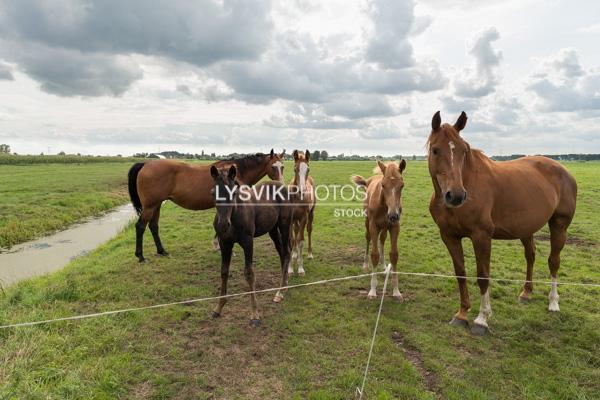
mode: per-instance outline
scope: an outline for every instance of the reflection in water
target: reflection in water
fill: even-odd
[[[8,251],[0,254],[0,282],[3,286],[7,286],[20,280],[58,270],[74,259],[87,254],[98,246],[116,235],[133,219],[135,213],[131,205],[127,204],[117,208],[101,217],[92,219],[90,221],[75,225],[68,229],[46,237],[14,246]]]

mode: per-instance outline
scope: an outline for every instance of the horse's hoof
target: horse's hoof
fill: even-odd
[[[530,302],[530,298],[529,297],[519,296],[518,298],[518,302],[524,304],[528,304]]]
[[[474,323],[472,327],[471,328],[471,334],[477,336],[484,336],[488,334],[489,329],[487,326]]]
[[[273,299],[273,302],[278,303],[282,302],[283,300],[283,296],[279,295],[275,295]]]
[[[462,327],[467,329],[469,328],[469,324],[467,320],[465,320],[455,317],[453,317],[449,324],[453,326]]]
[[[169,256],[169,253],[165,251],[161,252],[158,252],[157,255],[167,257],[165,256]]]
[[[374,294],[369,293],[367,296],[368,301],[369,300],[372,300],[377,298],[377,296],[378,295]]]
[[[557,304],[550,304],[548,308],[549,311],[552,312],[559,312],[560,310],[559,305]]]
[[[298,276],[305,276],[305,271],[298,271]]]
[[[214,311],[211,312],[211,317],[215,319],[216,318],[218,318],[222,315],[218,312]]]
[[[309,259],[313,259],[313,254],[312,253],[308,253],[307,258]]]
[[[139,264],[140,263],[144,263],[146,261],[144,257],[138,257]]]
[[[261,324],[261,320],[259,319],[251,319],[250,324],[251,326],[255,327],[259,327]]]
[[[393,299],[398,302],[400,303],[404,302],[404,299],[402,295],[401,294],[399,295],[393,295]]]

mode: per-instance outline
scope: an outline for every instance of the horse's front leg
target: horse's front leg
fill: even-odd
[[[281,250],[280,257],[282,277],[281,278],[281,287],[284,287],[288,285],[288,265],[290,261],[290,225],[284,222],[279,228],[279,236],[281,240]],[[274,297],[273,301],[278,303],[282,301],[284,296],[283,293],[287,290],[283,289],[284,290],[279,289]]]
[[[371,286],[367,296],[370,300],[376,298],[377,294],[377,282],[376,267],[379,263],[380,259],[380,251],[378,248],[378,229],[376,225],[373,221],[370,221],[369,229],[371,246],[371,270],[372,274],[371,279]]]
[[[244,251],[245,258],[245,262],[244,275],[249,286],[251,294],[250,293],[252,310],[250,324],[253,326],[260,326],[260,316],[258,310],[256,298],[255,287],[255,277],[253,265],[253,236],[248,236],[241,239],[240,244]]]
[[[233,244],[233,242],[225,241],[220,241],[221,259],[221,281],[220,296],[225,296],[227,293],[227,287]],[[226,298],[220,298],[217,306],[213,309],[212,316],[214,318],[220,317],[222,309],[226,302]]]
[[[452,325],[468,327],[468,312],[471,308],[469,297],[464,264],[464,254],[461,239],[441,232],[441,237],[448,250],[453,262],[455,273],[458,282],[460,298],[460,307],[458,312],[454,316],[450,322]]]
[[[402,294],[399,290],[398,283],[397,264],[398,258],[398,239],[400,227],[398,223],[390,227],[390,240],[391,241],[390,260],[392,267],[393,298],[399,301],[403,300]]]
[[[471,332],[476,335],[485,335],[488,330],[488,319],[492,313],[489,294],[490,261],[491,251],[491,236],[485,232],[478,232],[471,237],[473,243],[477,266],[478,285],[480,289],[481,298],[481,302],[478,316],[475,320]]]
[[[305,271],[303,265],[303,256],[304,236],[304,232],[306,227],[307,221],[307,216],[304,216],[300,222],[299,226],[297,246],[297,265],[298,267],[297,272],[299,276],[305,276]]]

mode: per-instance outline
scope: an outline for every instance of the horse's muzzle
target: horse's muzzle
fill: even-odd
[[[231,222],[227,220],[228,221],[223,220],[225,221],[217,221],[214,226],[217,233],[219,233],[224,234],[228,232],[231,226]]]
[[[392,213],[388,214],[388,220],[389,224],[393,224],[398,222],[400,218],[400,214],[397,212]]]
[[[459,207],[464,204],[467,197],[467,193],[464,189],[459,191],[448,191],[445,193],[444,200],[447,207],[454,208]]]

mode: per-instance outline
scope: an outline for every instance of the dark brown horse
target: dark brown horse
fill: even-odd
[[[389,230],[390,236],[390,260],[392,268],[393,298],[399,301],[403,299],[398,287],[397,265],[398,255],[398,239],[400,228],[400,219],[402,211],[402,201],[401,196],[404,185],[402,174],[406,167],[406,160],[401,160],[399,164],[392,162],[385,164],[378,160],[375,171],[377,174],[367,179],[357,175],[352,176],[352,182],[366,189],[366,196],[364,202],[364,208],[366,212],[365,229],[366,249],[364,255],[363,272],[369,272],[369,248],[371,248],[371,267],[374,272],[378,265],[384,267],[384,246]],[[370,300],[377,297],[377,275],[373,274],[371,278],[371,288],[367,296]]]
[[[287,188],[280,182],[263,182],[251,188],[247,186],[240,186],[236,181],[236,167],[218,169],[214,166],[210,166],[210,171],[214,184],[214,195],[217,211],[214,221],[214,227],[218,238],[221,251],[221,285],[220,296],[227,295],[227,285],[233,245],[237,243],[243,248],[245,257],[245,265],[244,274],[252,293],[255,289],[255,283],[253,259],[253,238],[269,233],[280,258],[282,278],[281,286],[287,286],[288,277],[287,268],[290,257],[290,246],[291,208],[288,203]],[[260,317],[256,302],[256,297],[253,292],[251,296],[252,309],[251,324],[255,326],[260,325]],[[221,298],[213,311],[213,317],[219,317],[227,299]],[[283,298],[283,294],[279,291],[273,300],[279,303]]]
[[[547,223],[550,229],[551,249],[548,261],[552,282],[548,307],[550,311],[559,311],[559,296],[557,290],[557,273],[560,266],[560,253],[566,241],[567,231],[575,212],[577,189],[576,181],[564,167],[554,160],[539,156],[522,158],[505,162],[495,162],[478,150],[473,150],[460,134],[466,125],[467,115],[463,112],[454,125],[442,124],[439,111],[432,118],[432,130],[428,140],[429,148],[428,162],[434,190],[430,205],[430,212],[440,231],[441,237],[452,257],[456,276],[466,276],[461,238],[469,237],[472,241],[476,259],[478,282],[481,298],[479,313],[472,328],[473,334],[485,334],[488,329],[488,319],[491,314],[489,291],[490,261],[492,239],[520,239],[524,247],[527,264],[526,281],[519,298],[527,301],[532,291],[532,273],[535,256],[535,247],[533,235]],[[460,294],[460,308],[451,321],[454,325],[468,326],[467,313],[471,307],[466,279],[457,277]]]
[[[244,184],[253,185],[267,175],[272,179],[283,182],[283,156],[285,152],[276,155],[273,150],[268,154],[257,153],[243,158],[219,161],[210,165],[191,164],[170,160],[159,160],[133,164],[128,175],[128,185],[131,202],[140,217],[136,225],[136,249],[135,254],[140,262],[144,262],[143,249],[143,235],[148,224],[159,255],[167,255],[159,237],[159,227],[160,209],[163,201],[170,200],[181,207],[192,210],[202,210],[214,207],[215,203],[211,190],[213,186],[210,170],[212,165],[221,168],[235,165],[238,172],[238,181]]]

